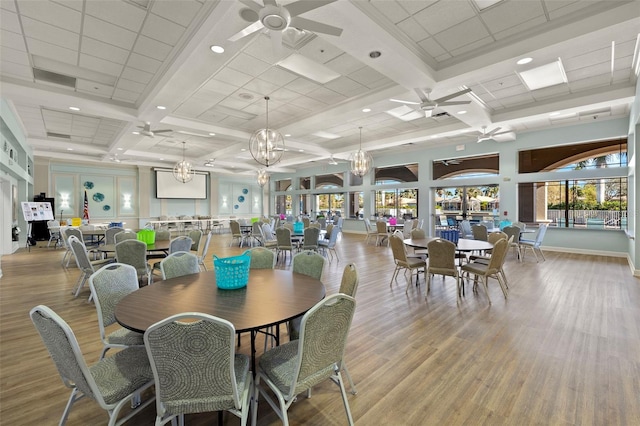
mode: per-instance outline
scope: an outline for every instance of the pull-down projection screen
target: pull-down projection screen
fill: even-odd
[[[184,183],[176,180],[173,175],[172,171],[168,170],[155,170],[156,174],[156,198],[161,199],[165,198],[170,199],[207,199],[207,175],[196,173],[191,181]]]

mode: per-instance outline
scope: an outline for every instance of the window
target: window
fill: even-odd
[[[323,215],[328,218],[332,217],[335,215],[344,217],[345,213],[344,207],[344,194],[340,193],[333,193],[331,194],[326,193],[322,194],[316,194],[316,204],[318,211],[318,215]]]
[[[279,180],[275,182],[275,191],[284,191],[291,190],[292,180],[290,179],[286,179],[282,180]]]
[[[518,188],[519,198],[521,206],[520,220],[524,222],[534,222],[540,220],[550,220],[553,226],[569,228],[614,229],[627,229],[627,178],[623,177],[613,178],[574,180],[568,180],[534,183],[521,183]]]
[[[518,187],[519,220],[523,222],[550,221],[553,226],[568,228],[614,229],[627,229],[627,145],[625,140],[616,139],[607,141],[594,142],[520,151],[519,155],[519,173],[523,174],[541,172],[561,172],[568,177],[554,181],[521,182]]]
[[[349,201],[348,205],[349,209],[349,218],[358,219],[363,219],[364,203],[364,199],[363,192],[349,192],[348,197],[349,195]]]
[[[308,190],[311,189],[311,178],[309,177],[302,177],[300,178],[299,179],[299,188]]]
[[[435,189],[435,197],[436,215],[444,215],[455,220],[462,219],[466,219],[479,222],[487,219],[492,220],[497,216],[499,209],[499,185],[487,185],[484,186],[439,187]]]
[[[318,189],[323,189],[342,188],[344,180],[343,179],[343,173],[336,173],[332,174],[322,175],[317,175],[315,179],[316,181],[315,187]]]
[[[387,167],[380,167],[375,169],[375,185],[381,185],[405,182],[418,182],[418,163],[413,164]]]
[[[379,217],[401,217],[406,219],[418,217],[417,205],[418,201],[418,188],[410,189],[396,189],[375,191],[375,215]]]
[[[279,214],[292,215],[292,199],[291,195],[279,195],[275,197],[275,213],[279,215]]]

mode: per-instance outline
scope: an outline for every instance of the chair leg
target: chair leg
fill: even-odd
[[[78,400],[79,400],[84,397],[84,393],[82,395],[78,389],[74,387],[72,391],[63,413],[59,423],[59,425],[64,425],[66,422],[70,411],[73,404]]]
[[[348,370],[346,363],[343,360],[342,367],[342,368],[345,374],[350,385],[351,391],[352,394],[355,395],[357,394],[357,390],[353,381]]]
[[[347,397],[345,387],[344,389],[344,384],[340,371],[337,371],[336,373],[338,384],[340,388],[343,402],[348,419],[348,424],[351,426],[355,425],[354,424]]]

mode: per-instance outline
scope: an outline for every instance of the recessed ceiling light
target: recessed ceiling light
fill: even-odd
[[[81,108],[72,106],[68,108],[71,110],[76,111],[80,111],[80,109]]]
[[[299,149],[299,152],[304,152],[304,149]]]
[[[361,111],[366,113],[368,112],[371,112],[371,109],[369,108],[365,108]]]
[[[220,53],[224,53],[225,49],[221,46],[215,45],[211,45],[210,48],[212,52],[220,54]]]
[[[241,152],[245,152],[246,150],[246,148],[242,148],[241,151]]]
[[[210,135],[208,136],[215,136],[216,134],[212,132],[208,134]]]
[[[291,134],[286,134],[283,136],[287,137],[291,137]]]
[[[516,62],[517,64],[518,65],[524,65],[529,63],[532,62],[533,59],[530,57],[525,57],[520,59]]]
[[[156,108],[160,110],[164,110],[167,108],[164,106],[160,105],[159,104]]]
[[[120,147],[116,149],[119,151],[122,151],[124,149]]]
[[[159,158],[160,161],[163,161],[165,159],[163,158]]]
[[[379,58],[381,56],[381,52],[379,51],[372,51],[369,53],[369,57],[373,59]]]
[[[68,151],[73,151],[73,148],[67,148]]]
[[[463,115],[461,114],[465,114],[468,112],[465,110],[461,110],[463,111],[458,111],[458,114]]]
[[[132,134],[137,135],[139,135],[141,133],[137,131],[133,131]]]

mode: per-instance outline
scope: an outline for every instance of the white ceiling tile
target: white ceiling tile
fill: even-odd
[[[510,97],[500,98],[500,103],[506,107],[509,107],[526,104],[532,102],[534,99],[530,93],[525,93]]]
[[[566,72],[568,72],[595,65],[607,62],[610,62],[611,56],[611,48],[605,49],[598,49],[582,55],[572,57],[564,58],[562,62]]]
[[[114,91],[114,87],[86,80],[77,79],[76,84],[76,89],[77,91],[94,95],[110,98]]]
[[[366,67],[350,74],[349,77],[362,84],[371,88],[370,84],[377,82],[386,77],[382,74],[370,67]]]
[[[397,23],[409,17],[409,13],[401,7],[394,1],[382,0],[371,0],[370,3],[388,19],[394,23]]]
[[[82,11],[84,6],[84,0],[50,0],[52,1],[59,4],[77,11]]]
[[[460,24],[451,27],[435,35],[435,38],[446,50],[451,51],[479,40],[490,36],[485,27],[478,18],[475,17]]]
[[[261,33],[251,40],[244,50],[244,53],[248,54],[262,61],[270,64],[274,64],[288,56],[293,52],[284,45],[280,53],[274,52],[271,40],[267,35]]]
[[[502,40],[514,36],[518,36],[525,32],[536,28],[545,23],[547,20],[545,16],[539,16],[518,25],[513,26],[503,31],[495,32],[492,27],[491,29],[493,36],[496,40]]]
[[[166,44],[156,40],[150,38],[143,35],[140,35],[136,41],[134,48],[134,52],[147,56],[160,61],[163,61],[168,58],[169,54],[171,53],[172,47]]]
[[[21,34],[14,33],[9,31],[5,31],[4,28],[0,30],[0,45],[4,46],[9,47],[14,50],[27,51],[26,46],[24,42],[24,39]]]
[[[566,72],[567,78],[569,82],[574,81],[596,75],[605,74],[610,74],[610,62],[601,63],[581,68]]]
[[[17,13],[16,4],[12,1],[4,1],[0,2],[0,10],[4,13],[7,11]]]
[[[13,13],[9,11],[2,9],[2,13],[0,13],[0,24],[3,30],[9,31],[11,32],[21,34],[22,30],[18,17],[17,13]],[[3,4],[7,2],[2,2]]]
[[[164,18],[172,21],[186,28],[196,16],[202,7],[202,3],[191,0],[183,0],[178,2],[162,1],[155,1],[152,5],[151,12]]]
[[[469,52],[473,52],[483,46],[486,46],[493,42],[493,38],[489,36],[482,39],[476,40],[459,48],[451,50],[450,52],[453,56],[457,56]]]
[[[60,28],[78,33],[80,32],[82,19],[82,14],[75,10],[50,1],[21,0],[18,2],[21,15],[29,17],[42,22],[50,22]]]
[[[485,10],[480,13],[481,19],[485,22],[492,32],[499,32],[526,22],[526,21],[540,17],[544,17],[544,11],[542,5],[539,1],[502,1],[494,6]]]
[[[172,46],[175,46],[184,33],[185,27],[179,25],[175,23],[156,15],[150,14],[145,22],[141,33],[151,38]]]
[[[446,54],[439,55],[434,58],[437,62],[441,62],[446,60],[452,58],[452,55],[448,53],[444,53]]]
[[[77,65],[78,61],[78,55],[77,51],[68,49],[55,45],[50,44],[36,39],[27,38],[27,43],[30,54],[54,59],[59,62],[69,63],[67,64]]]
[[[338,73],[343,75],[347,75],[360,69],[365,66],[362,62],[345,53],[324,64],[332,70]]]
[[[220,94],[227,96],[237,90],[237,86],[232,85],[212,79],[206,83],[199,92],[204,92],[198,96],[202,97],[206,95],[204,93],[209,92]]]
[[[268,70],[259,76],[260,79],[281,86],[287,85],[298,77],[296,75],[288,71],[279,68],[273,67]]]
[[[134,32],[139,32],[146,16],[146,12],[139,8],[131,4],[118,0],[113,1],[91,1],[85,2],[86,14],[127,29]]]
[[[331,90],[322,87],[315,90],[306,95],[312,98],[328,104],[334,104],[343,101],[346,97],[335,92]]]
[[[571,2],[559,1],[550,1],[546,0],[545,3],[548,10],[548,13],[551,20],[558,19],[558,18],[576,13],[589,6],[591,2],[585,1],[575,1]],[[553,6],[563,6],[561,7],[555,7]]]
[[[113,98],[115,100],[119,100],[129,102],[136,102],[140,95],[136,93],[128,91],[117,89],[114,91]]]
[[[239,71],[227,68],[223,68],[214,76],[216,80],[232,85],[236,87],[242,87],[254,78],[252,76]]]
[[[88,15],[85,18],[83,29],[83,34],[92,38],[129,50],[132,48],[137,34],[134,32],[112,24],[95,18]]]
[[[12,62],[12,63],[26,66],[30,66],[29,56],[25,51],[16,50],[6,47],[2,47],[0,50],[0,58],[2,58],[2,62]]]
[[[27,37],[63,47],[67,49],[76,50],[79,45],[79,34],[59,28],[54,26],[25,17],[23,17],[22,22],[25,34]]]
[[[268,95],[274,92],[280,88],[280,86],[258,79],[254,79],[249,82],[243,86],[245,88],[253,92],[262,94],[263,96]]]
[[[627,40],[620,40],[616,42],[615,49],[615,54],[616,58],[623,56],[631,56],[634,54],[634,50],[636,41],[636,39],[631,39]]]
[[[0,61],[0,70],[2,75],[6,75],[24,80],[33,81],[33,73],[31,67],[12,62],[4,61]]]
[[[242,53],[237,54],[228,64],[229,67],[244,73],[255,77],[266,71],[271,65],[252,56]]]
[[[630,68],[625,69],[619,70],[614,72],[613,77],[613,84],[624,82],[630,82],[631,80],[631,76],[633,75]]]
[[[149,57],[141,55],[137,53],[132,53],[129,58],[127,65],[128,66],[136,69],[155,74],[163,63],[161,62]]]
[[[400,30],[406,34],[409,38],[415,42],[418,42],[425,39],[431,35],[412,17],[410,17],[398,23],[397,26]]]
[[[444,49],[435,39],[430,37],[425,39],[418,42],[418,45],[424,49],[427,54],[433,58],[435,58],[447,52]]]
[[[240,111],[244,108],[250,104],[250,102],[240,98],[236,95],[232,95],[222,100],[218,105],[233,109]]]
[[[315,38],[299,49],[298,48],[298,53],[321,64],[324,64],[341,55],[343,51],[323,38],[319,37],[315,37]]]
[[[285,88],[280,88],[270,94],[270,97],[275,100],[282,102],[288,102],[299,97],[300,95],[296,92],[294,92]]]
[[[122,72],[121,77],[130,80],[140,83],[145,84],[149,83],[153,77],[154,74],[143,71],[134,69],[129,67],[125,67],[124,71]]]
[[[129,55],[129,51],[88,37],[82,37],[81,52],[89,55],[113,62],[124,65]]]
[[[302,94],[306,94],[322,86],[316,83],[301,77],[299,77],[292,81],[287,84],[287,89],[292,90],[298,93]]]
[[[430,34],[435,34],[461,23],[476,15],[475,11],[469,2],[463,1],[440,1],[415,14],[414,17]]]
[[[414,14],[430,6],[439,0],[422,0],[418,1],[414,0],[400,0],[396,2],[404,9],[411,14]]]
[[[89,55],[81,54],[79,63],[80,67],[91,70],[114,76],[119,76],[123,69],[123,65],[112,62],[99,58],[94,57]]]
[[[306,110],[317,110],[326,108],[327,103],[311,98],[307,96],[301,96],[290,101],[290,104],[297,106]]]
[[[559,84],[557,85],[548,87],[536,90],[531,92],[531,94],[536,101],[547,99],[560,96],[566,96],[570,94],[569,84]]]
[[[123,90],[129,90],[131,91],[139,94],[143,92],[146,86],[145,84],[141,84],[134,81],[128,80],[123,78],[119,78],[117,84],[117,88]]]
[[[353,80],[347,77],[338,77],[340,78],[331,81],[325,85],[325,87],[336,92],[344,95],[349,97],[366,92],[368,89],[364,86]]]
[[[509,86],[494,90],[491,93],[493,96],[499,99],[506,97],[514,96],[519,94],[528,93],[529,91],[524,85],[520,84],[520,85]]]

